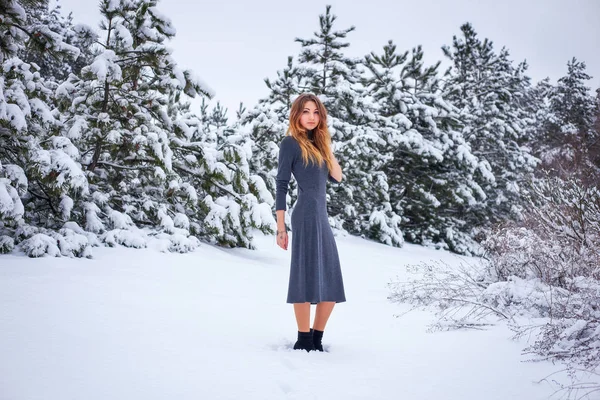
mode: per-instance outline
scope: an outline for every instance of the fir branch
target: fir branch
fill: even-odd
[[[97,165],[104,165],[119,169],[130,170],[147,170],[155,168],[152,166],[135,166],[131,167],[115,164],[108,162],[103,161],[99,161],[98,160]]]
[[[173,167],[173,168],[178,170],[200,178],[208,181],[213,185],[217,187],[232,196],[237,200],[241,201],[241,197],[237,194],[228,190],[212,179],[211,179],[205,175],[201,175],[193,171],[182,165],[175,163],[174,162]]]

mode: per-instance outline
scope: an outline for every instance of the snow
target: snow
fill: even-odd
[[[84,193],[88,193],[88,182],[80,164],[73,160],[70,155],[75,155],[78,153],[76,149],[67,138],[61,137],[56,137],[53,144],[60,148],[57,150],[49,150],[38,149],[35,157],[38,161],[37,165],[40,172],[46,175],[50,174],[54,172],[58,173],[55,179],[55,185],[61,187],[66,184],[71,187],[79,189]]]
[[[81,138],[84,131],[88,130],[88,123],[85,118],[79,117],[75,117],[73,124],[69,130],[67,134],[68,138],[76,140]]]
[[[257,175],[250,175],[249,180],[250,184],[253,185],[258,194],[261,201],[266,203],[270,206],[272,206],[276,203],[271,192],[267,187],[265,182],[262,178]]]
[[[184,88],[186,85],[186,78],[183,70],[182,70],[178,67],[174,67],[173,70],[173,74],[176,78],[177,79],[173,80],[173,86],[179,88]]]
[[[215,90],[201,79],[196,73],[190,70],[185,70],[184,73],[187,78],[192,84],[193,87],[197,87],[204,92],[212,99],[215,95]],[[197,90],[190,88],[186,92],[187,96],[194,97],[198,95]]]
[[[128,28],[120,24],[117,24],[114,28],[116,33],[118,37],[122,41],[124,46],[127,48],[133,47],[134,41]]]
[[[161,27],[163,32],[167,35],[172,36],[176,36],[176,29],[172,25],[170,18],[166,17],[165,15],[158,11],[157,7],[149,7],[148,10],[152,16],[156,19],[161,22]]]
[[[0,177],[0,217],[6,216],[9,217],[15,217],[22,216],[24,212],[24,208],[20,198],[17,190],[11,186],[10,182],[8,179]]]
[[[222,223],[227,220],[234,228],[234,230],[241,229],[241,225],[239,217],[240,205],[233,200],[222,196],[213,201],[212,196],[209,195],[204,198],[204,203],[210,210],[204,221],[207,226],[217,231],[219,236],[225,234],[225,228]]]
[[[21,245],[26,253],[33,257],[38,257],[47,254],[51,256],[57,256],[60,254],[60,250],[55,239],[45,234],[39,233],[34,235],[30,238],[23,241]]]
[[[17,165],[11,164],[3,165],[0,162],[0,169],[6,178],[14,183],[17,187],[21,187],[26,190],[28,182],[26,175],[23,169]]]
[[[108,214],[113,228],[118,229],[126,229],[133,225],[133,223],[130,216],[122,213],[115,210],[111,210]]]
[[[54,123],[55,119],[51,111],[46,103],[41,100],[37,98],[28,99],[31,107],[31,111],[38,115],[44,123]]]
[[[175,225],[173,219],[167,214],[166,205],[165,207],[164,205],[159,208],[157,213],[158,217],[160,220],[160,226],[163,228],[165,232],[173,233],[174,231]]]
[[[122,78],[122,72],[120,66],[116,62],[118,58],[114,51],[107,49],[102,53],[97,56],[94,61],[89,67],[92,73],[93,73],[97,76],[98,80],[102,82],[106,80],[110,82],[115,81],[120,81]]]
[[[64,220],[68,220],[70,217],[70,215],[74,205],[73,199],[69,197],[70,196],[63,195],[60,203],[59,204],[59,210]]]
[[[35,33],[43,35],[46,39],[46,48],[51,48],[62,53],[67,54],[75,60],[80,54],[80,49],[63,41],[63,37],[59,34],[53,31],[50,27],[42,25],[34,25],[29,28],[35,32]]]
[[[8,253],[14,250],[14,240],[10,237],[6,236],[2,235],[4,236],[0,236],[0,252],[4,253]]]
[[[189,229],[190,225],[189,219],[186,215],[181,213],[177,213],[173,219],[174,226],[184,229]]]
[[[9,103],[5,105],[6,114],[6,118],[10,123],[10,125],[18,131],[26,130],[27,126],[25,115],[22,109],[18,105]]]
[[[80,254],[84,257],[92,257],[92,252],[90,246],[89,247],[90,241],[88,236],[84,234],[75,231],[66,227],[58,231],[62,237],[59,237],[58,242],[62,256],[74,257]]]
[[[386,223],[387,219],[385,213],[380,211],[374,211],[371,215],[369,219],[369,223],[374,227],[382,231],[381,238],[382,243],[385,243],[389,245],[398,244],[404,244],[404,239],[401,233],[398,229],[394,229],[400,225],[400,217],[394,215],[391,220],[393,227],[391,227]],[[386,209],[390,209],[387,206]]]
[[[182,186],[184,192],[187,196],[189,200],[193,202],[197,202],[198,201],[198,197],[196,189],[191,185],[188,183],[184,183]]]
[[[102,240],[110,246],[124,245],[125,246],[135,248],[143,248],[147,247],[147,242],[145,236],[142,231],[131,227],[126,230],[122,229],[114,229],[107,232],[103,235]]]
[[[19,23],[23,23],[28,20],[27,19],[27,14],[24,8],[19,4],[15,1],[11,1],[7,3],[9,4],[4,4],[3,7],[7,7],[7,9],[3,11],[8,15],[11,15],[15,17]]]
[[[93,28],[87,25],[83,24],[76,24],[72,27],[73,31],[81,36],[86,36],[91,37],[96,39],[98,35],[96,33]]]
[[[84,204],[85,214],[86,218],[85,225],[86,230],[94,233],[98,233],[104,230],[105,228],[99,216],[98,215],[101,211],[97,205],[93,203],[89,202]],[[94,192],[93,196],[94,196],[99,192]]]
[[[15,200],[19,199],[15,189],[10,186],[10,182],[6,179],[0,177],[0,214],[7,214],[12,211],[15,207]]]
[[[336,305],[325,331],[324,342],[327,353],[309,353],[290,350],[296,335],[296,325],[291,305],[285,303],[288,280],[290,253],[277,247],[274,237],[255,233],[257,250],[222,248],[202,243],[192,254],[160,253],[161,240],[142,250],[122,248],[93,248],[94,259],[52,258],[31,259],[16,255],[0,255],[0,398],[15,400],[53,400],[82,397],[87,400],[220,399],[351,399],[538,400],[547,399],[555,390],[546,382],[536,383],[561,367],[547,362],[525,363],[521,351],[527,343],[509,340],[511,332],[502,324],[478,331],[425,332],[434,317],[427,311],[414,311],[399,318],[395,317],[409,308],[387,301],[389,281],[407,276],[407,265],[439,259],[456,266],[459,259],[449,253],[407,244],[400,249],[350,236],[337,236],[348,302]],[[128,239],[112,231],[114,240]],[[39,244],[52,243],[48,237],[39,239]],[[565,380],[564,374],[552,377]]]
[[[107,12],[114,12],[118,10],[120,6],[120,1],[118,0],[108,0],[106,3],[106,8],[105,8]]]

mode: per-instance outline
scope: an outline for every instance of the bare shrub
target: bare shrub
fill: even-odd
[[[390,300],[409,303],[414,307],[433,306],[438,310],[438,321],[431,326],[436,329],[477,328],[493,322],[492,317],[507,320],[517,337],[528,335],[533,337],[525,351],[534,360],[562,361],[573,375],[580,369],[595,374],[600,366],[600,192],[595,186],[587,186],[577,179],[547,178],[534,183],[528,189],[529,196],[522,221],[499,226],[488,234],[482,244],[485,250],[484,260],[476,265],[462,265],[457,268],[442,264],[411,266],[414,277],[404,282],[390,283]],[[585,387],[591,390],[600,389],[600,383],[590,383]],[[538,323],[525,325],[519,317],[525,317]],[[578,382],[564,388],[571,389],[578,387]]]

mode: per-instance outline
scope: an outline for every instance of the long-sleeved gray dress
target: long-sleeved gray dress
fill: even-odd
[[[301,303],[308,302],[315,304],[323,301],[346,302],[342,275],[336,243],[328,220],[326,200],[326,181],[338,182],[329,173],[327,166],[324,162],[319,166],[309,160],[307,166],[302,159],[301,149],[297,141],[292,136],[285,136],[280,145],[279,159],[276,183],[276,210],[286,210],[286,197],[292,172],[298,184],[298,197],[291,216],[291,263],[287,303]]]

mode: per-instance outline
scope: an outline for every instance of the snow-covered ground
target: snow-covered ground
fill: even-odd
[[[388,302],[388,281],[406,275],[406,264],[442,259],[455,265],[460,259],[445,252],[409,245],[399,249],[353,237],[337,237],[348,302],[336,305],[323,339],[328,353],[309,353],[290,350],[297,333],[292,307],[285,303],[290,253],[277,247],[274,237],[258,235],[258,250],[224,249],[204,244],[196,252],[187,254],[161,253],[151,249],[95,248],[93,260],[58,258],[31,259],[15,256],[0,256],[0,400],[68,400],[235,399],[303,399],[516,400],[546,399],[555,391],[547,382],[535,383],[560,368],[549,363],[527,363],[521,353],[526,344],[510,340],[511,333],[502,323],[488,330],[425,333],[433,314],[420,311],[396,318],[407,307]]]

